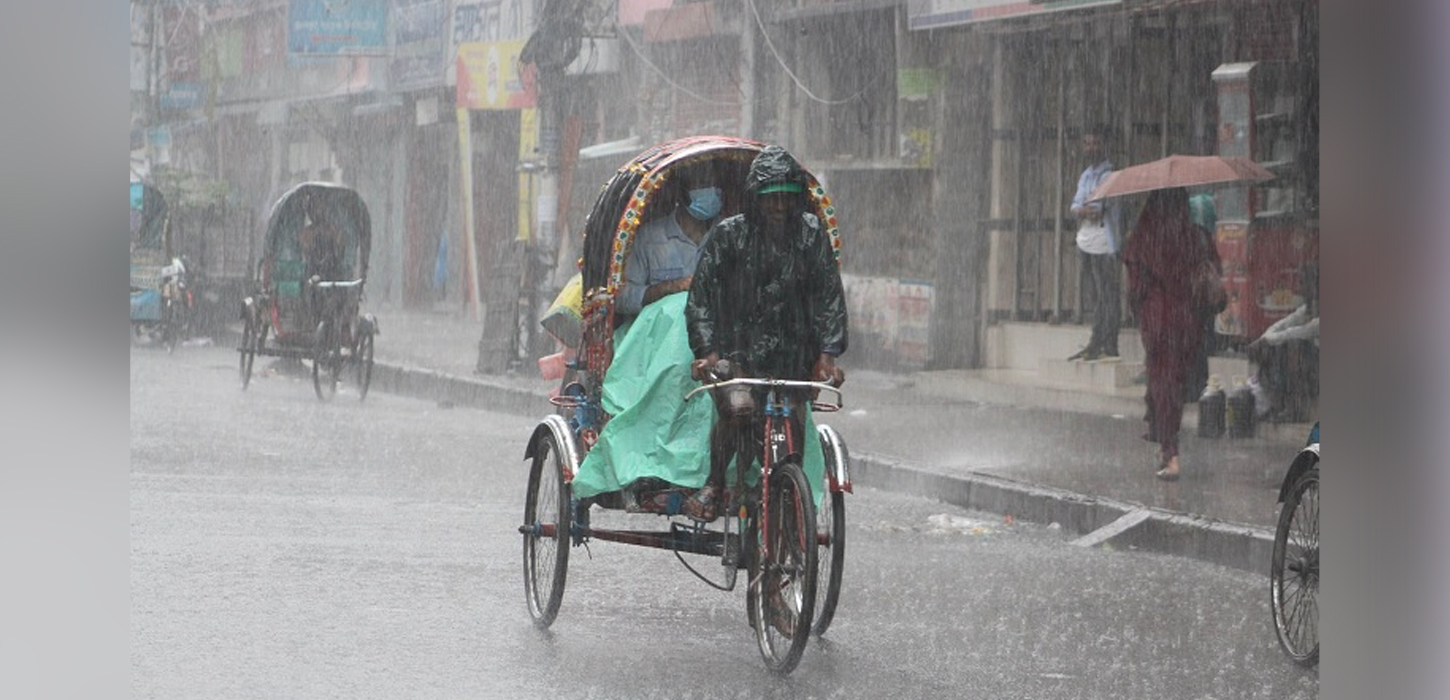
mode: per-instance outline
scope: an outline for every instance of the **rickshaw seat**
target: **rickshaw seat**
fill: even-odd
[[[302,284],[305,273],[305,264],[303,260],[297,259],[277,259],[275,263],[273,276],[277,297],[298,298],[302,297]]]

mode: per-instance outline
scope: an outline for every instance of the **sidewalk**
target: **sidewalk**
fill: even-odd
[[[1155,446],[1143,441],[1141,386],[1104,395],[1062,389],[1028,371],[954,370],[894,374],[852,369],[847,355],[846,409],[818,419],[837,428],[849,445],[853,480],[862,485],[912,493],[1033,522],[1058,522],[1067,532],[1082,535],[1080,544],[1143,548],[1194,557],[1253,571],[1267,572],[1279,482],[1309,432],[1309,425],[1260,425],[1256,438],[1207,440],[1196,437],[1196,406],[1186,406],[1182,435],[1183,480],[1165,484],[1153,478]],[[376,343],[374,389],[543,417],[553,410],[545,398],[551,387],[531,365],[514,374],[481,376],[474,373],[481,327],[459,312],[374,308],[382,332]]]

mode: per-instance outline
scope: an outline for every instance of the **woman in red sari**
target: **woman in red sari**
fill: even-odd
[[[1128,275],[1129,304],[1139,321],[1146,354],[1147,388],[1146,396],[1148,432],[1144,438],[1160,445],[1157,478],[1173,482],[1179,478],[1178,441],[1187,382],[1203,339],[1204,325],[1192,295],[1192,274],[1203,262],[1217,259],[1212,250],[1202,244],[1202,234],[1191,221],[1186,189],[1176,188],[1152,192],[1124,248],[1123,259]]]

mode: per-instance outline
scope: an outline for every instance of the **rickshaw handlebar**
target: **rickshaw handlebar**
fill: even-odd
[[[358,286],[363,283],[362,278],[348,281],[320,281],[313,283],[316,287],[321,289],[342,288],[350,288]]]
[[[832,412],[840,410],[843,405],[843,394],[839,388],[829,383],[810,381],[755,378],[735,378],[703,384],[687,393],[685,399],[687,401],[697,394],[714,389],[719,389],[731,386],[747,386],[786,389],[809,389],[828,392],[834,395],[834,401],[821,401],[818,395],[811,403],[813,409],[820,412]]]

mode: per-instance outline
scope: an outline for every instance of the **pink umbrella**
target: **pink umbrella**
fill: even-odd
[[[1172,155],[1155,161],[1125,168],[1111,173],[1090,196],[1089,201],[1141,193],[1161,189],[1218,186],[1264,181],[1274,178],[1274,174],[1251,160],[1241,157],[1201,156]]]

